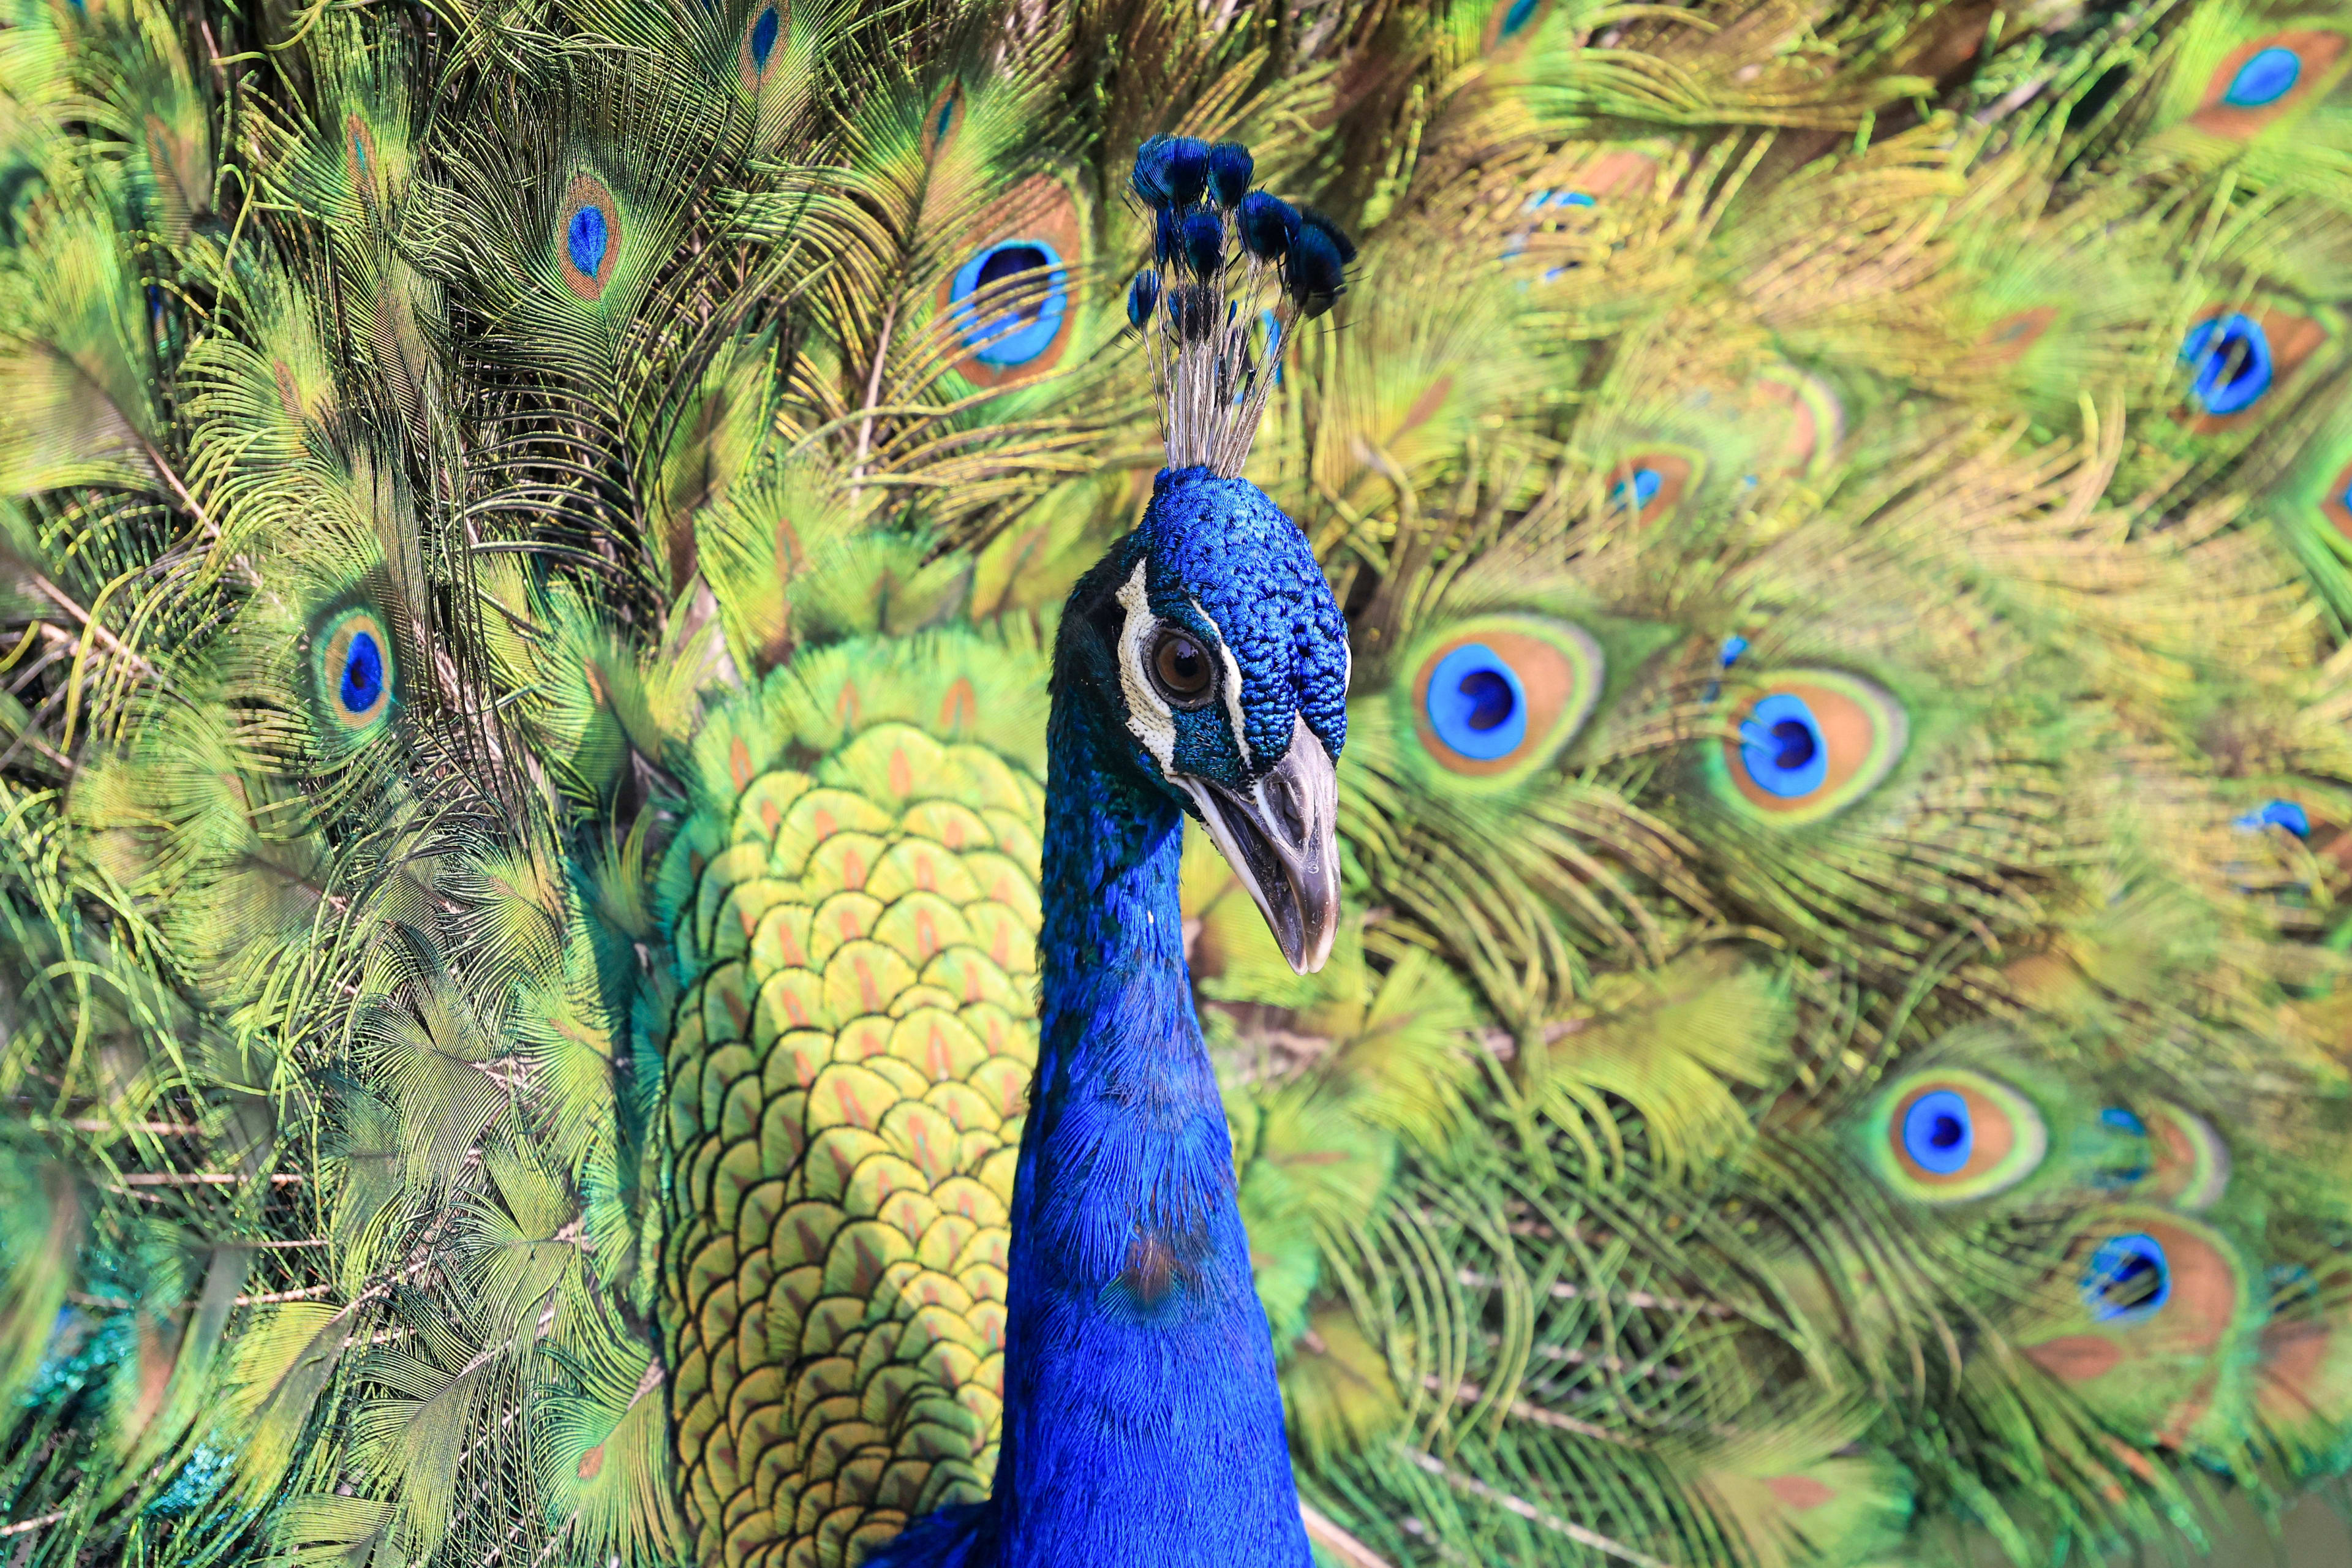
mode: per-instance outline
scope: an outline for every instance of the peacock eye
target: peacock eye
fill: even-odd
[[[2265,107],[2284,96],[2295,84],[2302,72],[2301,60],[2293,49],[2275,46],[2259,49],[2234,73],[2221,100],[2234,108]]]
[[[958,266],[941,281],[938,303],[964,353],[954,368],[967,379],[989,387],[1007,384],[1044,374],[1059,362],[1076,329],[1079,305],[1069,285],[1073,267],[1083,267],[1086,252],[1080,216],[1073,194],[1057,179],[1042,174],[1023,181],[981,213]]]
[[[2171,1296],[2172,1275],[2166,1249],[2155,1237],[2143,1232],[2109,1237],[2099,1243],[2085,1259],[2078,1283],[2083,1301],[2095,1321],[2118,1326],[2145,1321],[2162,1310]]]
[[[764,82],[772,61],[775,58],[779,43],[784,41],[788,27],[788,16],[784,6],[772,2],[755,7],[742,35],[740,47],[739,73],[746,89],[756,96]]]
[[[619,252],[621,235],[618,210],[609,188],[592,175],[582,174],[571,180],[560,215],[557,237],[559,270],[566,288],[583,300],[599,300],[610,281]]]
[[[367,728],[383,716],[391,698],[393,677],[389,640],[382,622],[370,611],[353,608],[334,621],[320,643],[319,681],[332,716],[344,727],[354,730]]]
[[[1160,693],[1174,707],[1192,710],[1206,706],[1213,693],[1213,669],[1208,652],[1191,636],[1173,627],[1162,629],[1150,655],[1150,668]]]
[[[1790,826],[1820,820],[1849,805],[1883,780],[1900,759],[1908,737],[1906,712],[1890,694],[1860,678],[1830,670],[1796,670],[1786,673],[1733,714],[1734,736],[1725,742],[1721,760],[1731,799],[1769,820]]]
[[[1026,364],[1045,353],[1057,336],[1067,306],[1066,274],[1054,247],[1043,239],[1008,240],[990,247],[970,258],[958,273],[951,289],[950,300],[959,304],[981,295],[984,303],[962,312],[957,320],[964,342],[982,363],[1002,366]]]
[[[1542,0],[1497,0],[1486,26],[1486,45],[1489,49],[1513,42],[1524,35],[1538,19],[1543,9]]]
[[[2304,366],[2333,336],[2332,327],[2315,313],[2300,312],[2279,303],[2260,303],[2242,309],[2210,308],[2187,330],[2177,358],[2190,378],[2183,416],[2198,435],[2242,426],[2264,418],[2279,400],[2271,395],[2293,382]]]
[[[1673,510],[1695,486],[1700,470],[1688,457],[1667,450],[1636,452],[1619,462],[1608,474],[1606,500],[1609,514],[1640,523],[1654,522]]]
[[[943,152],[954,136],[962,118],[962,95],[959,85],[951,83],[940,91],[924,111],[919,134],[922,153],[927,160]]]
[[[2209,75],[2197,109],[2189,116],[2189,123],[2209,133],[2237,139],[2249,138],[2311,98],[2347,47],[2347,37],[2333,30],[2294,29],[2251,39],[2224,56]]]
[[[2186,334],[2179,356],[2180,363],[2193,368],[2192,399],[2210,416],[2221,416],[2241,413],[2257,402],[2273,385],[2274,368],[2271,345],[2260,323],[2244,313],[2233,312],[2198,323]]]
[[[1527,616],[1489,616],[1457,625],[1420,656],[1412,689],[1415,731],[1426,754],[1446,773],[1466,779],[1515,781],[1550,758],[1582,727],[1599,700],[1606,664],[1599,645],[1579,626]]]
[[[2068,1248],[2072,1266],[2055,1276],[2040,1321],[2011,1325],[2011,1342],[2045,1373],[2080,1396],[2104,1423],[2160,1445],[2194,1453],[2239,1430],[2238,1399],[2216,1391],[2253,1356],[2263,1317],[2245,1258],[2228,1237],[2203,1225],[2152,1205],[2132,1204],[2099,1210]]]
[[[2040,1165],[2048,1147],[2046,1126],[2033,1103],[2009,1085],[1981,1074],[1956,1069],[1923,1072],[1897,1082],[1883,1097],[1885,1123],[1875,1137],[1874,1161],[1888,1184],[1903,1194],[1923,1202],[1939,1204],[1978,1199],[2017,1184]]]

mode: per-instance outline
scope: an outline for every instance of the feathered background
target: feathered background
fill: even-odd
[[[1153,244],[1126,171],[1149,135],[1230,138],[1357,239],[1348,292],[1297,335],[1248,471],[1309,534],[1349,617],[1355,671],[1341,786],[1348,919],[1328,970],[1295,977],[1213,854],[1187,869],[1188,925],[1313,1539],[1330,1563],[1887,1568],[2201,1552],[2224,1504],[2265,1519],[2352,1466],[2352,21],[2312,4],[1142,0],[8,1],[0,64],[0,1559],[18,1563],[848,1563],[918,1513],[985,1493],[999,1421],[1006,1204],[1032,1061],[1046,640],[1064,593],[1139,510],[1160,447],[1124,299]]]

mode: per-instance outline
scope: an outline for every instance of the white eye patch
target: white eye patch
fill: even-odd
[[[1129,577],[1117,594],[1124,612],[1118,658],[1130,731],[1159,764],[1164,776],[1172,773],[1176,732],[1172,713],[1145,673],[1144,663],[1158,621],[1147,604],[1146,564],[1139,559]]]
[[[1161,624],[1148,604],[1145,563],[1139,562],[1116,595],[1124,613],[1118,651],[1121,682],[1127,704],[1129,730],[1160,765],[1163,777],[1176,777],[1174,755],[1178,736],[1172,710],[1146,669]],[[1213,644],[1224,671],[1223,698],[1234,736],[1242,736],[1241,677],[1232,655],[1220,638]]]

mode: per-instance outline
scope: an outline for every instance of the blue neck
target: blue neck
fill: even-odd
[[[1105,755],[1066,690],[1051,716],[1043,880],[1041,1057],[1015,1179],[1010,1268],[1003,1436],[993,1500],[997,1568],[1305,1568],[1309,1561],[1288,1457],[1268,1329],[1255,1290],[1223,1111],[1192,1000],[1178,891],[1181,816],[1166,798]]]

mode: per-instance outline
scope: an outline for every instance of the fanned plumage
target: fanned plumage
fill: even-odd
[[[1350,676],[1338,784],[1344,915],[1322,970],[1297,974],[1235,868],[1191,835],[1181,935],[1223,1104],[1307,1533],[1321,1563],[1872,1568],[2202,1549],[2232,1493],[2266,1514],[2352,1467],[2352,1081],[2345,1075],[2352,829],[2352,26],[2326,5],[2169,0],[2136,7],[1593,3],[476,3],[300,8],[12,0],[0,30],[0,1515],[10,1562],[856,1564],[926,1515],[987,1498],[1002,1452],[1015,1168],[1038,1071],[1048,657],[1066,596],[1146,509],[1160,452],[1248,477],[1306,532],[1347,620]],[[1154,1300],[1181,1261],[1144,1247],[1134,1276]]]

